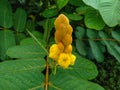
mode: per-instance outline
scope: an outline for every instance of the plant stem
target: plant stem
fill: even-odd
[[[46,73],[45,80],[45,90],[48,90],[49,80],[49,67],[48,58],[47,56],[46,63],[46,71],[45,75]]]

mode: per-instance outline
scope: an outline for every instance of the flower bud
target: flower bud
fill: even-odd
[[[60,42],[57,44],[60,51],[63,52],[64,48],[64,44],[63,46],[62,42]]]
[[[72,36],[68,34],[66,34],[62,40],[63,44],[66,46],[72,43]]]
[[[73,29],[70,24],[69,26],[68,24],[67,29],[67,34],[68,34],[72,35]]]
[[[66,46],[64,50],[65,53],[71,53],[72,51],[72,45],[71,44],[67,46]]]
[[[66,25],[66,27],[69,23],[69,22],[68,18],[63,14],[60,14],[56,19],[54,23],[55,25],[55,29],[58,29],[59,25],[62,23]]]

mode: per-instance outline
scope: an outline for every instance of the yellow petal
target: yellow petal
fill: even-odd
[[[74,65],[76,58],[76,56],[72,54],[70,54],[70,65]]]
[[[49,53],[50,51],[49,56],[49,57],[55,60],[57,60],[59,56],[60,52],[61,53],[60,49],[59,49],[57,44],[53,44],[50,48]]]

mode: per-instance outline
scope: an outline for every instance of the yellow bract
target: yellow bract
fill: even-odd
[[[55,40],[56,44],[54,44],[50,47],[50,51],[48,52],[50,52],[49,57],[53,59],[53,60],[57,62],[57,64],[64,68],[68,68],[69,65],[74,65],[74,64],[76,57],[76,56],[72,54],[72,44],[71,46],[72,40],[72,34],[73,30],[70,24],[69,25],[69,21],[68,19],[64,14],[60,14],[56,19],[54,23],[55,25],[56,32],[55,33]]]

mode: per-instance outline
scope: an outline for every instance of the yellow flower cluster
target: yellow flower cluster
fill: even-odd
[[[55,25],[56,32],[55,33],[55,40],[56,44],[53,44],[50,48],[50,52],[49,57],[51,58],[59,64],[57,65],[59,65],[64,68],[68,68],[69,65],[74,65],[74,61],[75,63],[76,56],[72,54],[72,44],[71,46],[72,40],[72,34],[73,30],[70,24],[69,25],[69,21],[68,19],[64,14],[60,14],[56,19],[54,23]]]

